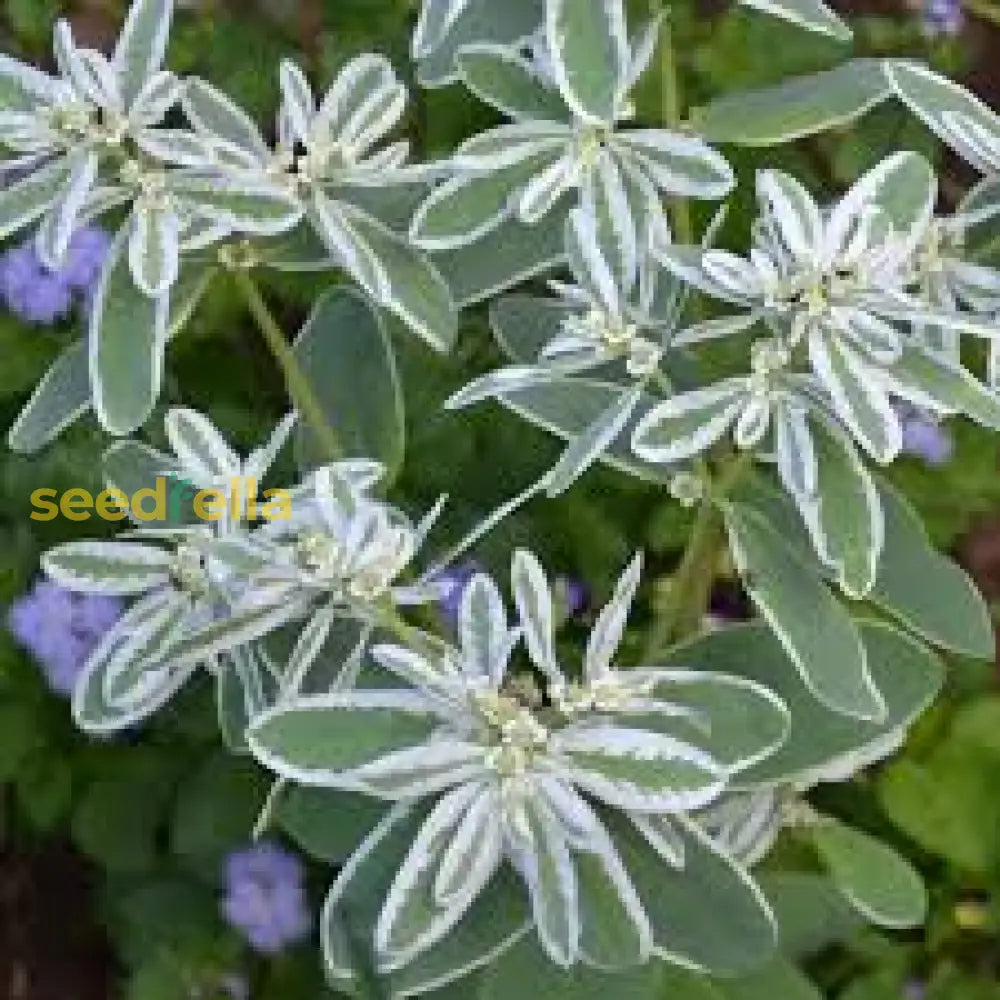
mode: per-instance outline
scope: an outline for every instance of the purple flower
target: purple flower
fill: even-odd
[[[0,295],[9,310],[26,322],[47,325],[66,317],[76,301],[88,306],[110,243],[109,235],[98,227],[86,227],[77,231],[71,238],[64,267],[56,271],[49,270],[42,263],[31,241],[0,254]]]
[[[558,577],[554,582],[553,591],[564,621],[579,615],[590,605],[590,594],[586,583],[578,579],[569,577]]]
[[[923,20],[923,27],[925,34],[931,37],[953,37],[959,34],[964,26],[964,16],[961,0],[923,0],[922,16]]]
[[[437,582],[444,586],[445,592],[438,602],[439,611],[443,620],[448,627],[453,630],[457,629],[462,596],[467,585],[481,569],[475,562],[467,561],[443,570],[436,578]]]
[[[947,464],[953,455],[954,445],[951,435],[933,416],[917,411],[902,414],[903,442],[903,452],[922,459],[929,465],[937,467]]]
[[[72,288],[59,276],[46,270],[38,258],[33,246],[28,244],[11,249],[0,258],[0,293],[9,310],[27,322],[39,324],[51,324],[69,314],[73,304]]]
[[[39,579],[29,593],[16,600],[9,609],[8,622],[10,630],[21,645],[31,653],[38,662],[51,689],[60,695],[69,696],[72,692],[77,678],[87,659],[101,638],[121,615],[125,604],[117,597],[74,593],[49,580]]]
[[[305,891],[303,866],[298,858],[274,843],[262,842],[247,849],[230,854],[225,865],[226,892],[221,904],[226,920],[245,936],[252,948],[263,954],[272,955],[308,937],[311,922]]]
[[[104,229],[94,226],[87,226],[76,231],[70,241],[64,266],[60,269],[59,274],[63,281],[75,290],[84,293],[90,293],[96,284],[111,243],[111,237]]]

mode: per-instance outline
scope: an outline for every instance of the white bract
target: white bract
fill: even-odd
[[[653,56],[659,25],[655,20],[633,42],[628,36],[622,0],[581,4],[560,0],[546,3],[544,67],[553,75],[552,83],[518,51],[495,45],[466,46],[457,61],[467,86],[515,122],[482,133],[461,145],[449,162],[456,175],[437,189],[417,212],[410,232],[416,244],[433,251],[465,246],[491,233],[511,216],[531,226],[566,203],[595,201],[609,205],[624,241],[645,243],[655,231],[667,228],[660,200],[663,194],[712,199],[723,197],[734,185],[733,173],[723,158],[695,135],[678,131],[622,127],[635,114],[628,95]]]
[[[211,85],[197,78],[187,81],[181,101],[194,130],[208,146],[222,176],[232,171],[261,183],[279,184],[296,200],[326,249],[333,267],[342,267],[375,301],[400,317],[411,329],[437,349],[447,349],[455,335],[454,308],[448,288],[434,267],[369,209],[374,191],[423,184],[426,170],[408,165],[408,141],[384,142],[402,121],[408,94],[386,58],[370,53],[353,59],[343,69],[319,102],[300,67],[287,60],[279,67],[282,102],[278,117],[278,143],[273,151],[247,114]]]
[[[763,688],[721,675],[647,669],[617,672],[611,664],[638,579],[639,559],[633,563],[592,633],[580,682],[569,682],[555,661],[552,596],[535,556],[519,551],[512,572],[522,628],[510,628],[499,591],[489,577],[476,576],[463,593],[459,618],[459,646],[433,658],[397,645],[375,647],[373,657],[407,686],[302,698],[258,717],[251,726],[250,745],[257,757],[283,777],[311,785],[355,791],[406,804],[430,797],[437,798],[391,885],[372,934],[379,971],[387,974],[408,964],[443,938],[460,920],[502,865],[512,865],[524,882],[540,942],[551,959],[562,966],[594,960],[583,943],[589,923],[599,917],[587,892],[595,886],[578,868],[585,856],[594,858],[616,900],[631,927],[620,960],[641,963],[658,950],[652,926],[600,812],[620,809],[665,863],[683,867],[671,818],[716,800],[732,776],[780,743],[785,725],[783,705]],[[714,753],[697,743],[709,739],[713,715],[729,698],[771,731],[746,758]],[[528,676],[512,675],[509,659],[522,631],[531,657],[544,673],[552,707],[545,709]],[[349,874],[335,885],[329,908],[349,889]],[[713,733],[723,746],[727,734]],[[348,874],[361,861],[348,861]]]

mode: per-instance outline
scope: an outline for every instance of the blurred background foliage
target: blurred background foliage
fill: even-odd
[[[0,637],[0,994],[15,1000],[214,1000],[308,1000],[326,995],[312,938],[267,957],[255,954],[252,937],[226,907],[226,859],[246,846],[268,789],[264,775],[221,749],[207,678],[147,728],[124,741],[94,742],[74,733],[64,701],[50,691],[39,665],[7,630]],[[850,1000],[989,1000],[1000,997],[1000,700],[995,665],[954,662],[947,696],[921,724],[898,759],[844,788],[827,793],[823,805],[892,840],[928,877],[934,908],[924,936],[855,932],[854,923],[802,915],[789,946],[827,996]],[[456,417],[439,409],[449,392],[499,359],[482,311],[467,312],[457,351],[443,360],[397,336],[408,415],[408,454],[396,499],[416,512],[448,492],[448,513],[432,544],[442,551],[498,502],[531,484],[558,454],[555,442],[494,406]],[[207,76],[265,122],[277,103],[277,59],[295,52],[324,84],[349,55],[372,49],[387,53],[405,75],[414,10],[410,0],[192,0],[182,3],[169,61],[176,71]],[[651,562],[643,614],[652,615],[689,526],[689,515],[662,493],[610,471],[595,471],[559,502],[535,502],[502,525],[474,553],[478,563],[502,571],[513,545],[527,544],[599,603],[631,551],[643,547]],[[168,386],[160,407],[181,402],[207,411],[238,443],[254,443],[287,405],[281,380],[232,290],[220,280],[171,352]],[[835,65],[847,56],[843,47],[725,3],[673,0],[669,25],[685,109],[721,93]],[[943,429],[892,474],[921,510],[936,544],[959,555],[992,600],[1000,600],[1000,475],[996,437],[970,426]],[[839,6],[856,25],[856,54],[914,53],[971,82],[993,103],[1000,90],[1000,10],[987,1],[927,0],[918,10],[879,0]],[[836,191],[892,149],[920,148],[941,166],[945,207],[955,202],[969,179],[900,108],[887,103],[852,128],[770,151],[727,150],[744,181],[731,207],[722,240],[738,246],[749,226],[752,171],[762,160],[796,173],[818,190]],[[37,488],[95,487],[104,438],[85,420],[38,457],[0,453],[0,602],[10,606],[33,587],[39,551],[80,532],[70,521],[30,522],[30,494]],[[4,0],[0,5],[0,49],[46,64],[53,19],[66,14],[83,41],[100,45],[113,36],[125,5],[115,0]],[[0,314],[0,419],[8,426],[52,357],[80,331],[80,310],[50,327]],[[444,155],[461,139],[492,122],[489,112],[456,87],[417,94],[406,125],[422,157]],[[300,326],[328,277],[283,279],[267,289],[289,334]],[[287,884],[286,905],[315,917],[331,871],[306,871],[307,898]],[[652,73],[639,96],[640,118],[660,118],[665,81]],[[721,565],[718,610],[731,614],[742,606]],[[750,984],[741,996],[783,1000]],[[259,907],[279,904],[262,889]]]

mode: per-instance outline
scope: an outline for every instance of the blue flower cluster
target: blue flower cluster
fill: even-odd
[[[253,949],[265,955],[274,955],[290,945],[302,941],[309,935],[311,923],[305,888],[305,872],[300,859],[273,843],[261,842],[249,848],[231,853],[225,863],[226,892],[222,902],[222,909],[228,923],[243,934]]]
[[[80,672],[90,654],[104,634],[122,614],[125,606],[120,599],[103,595],[89,595],[72,592],[47,579],[39,579],[30,591],[11,605],[8,617],[9,628],[16,639],[37,660],[51,689],[61,695],[70,696]]]
[[[951,460],[954,449],[954,442],[948,430],[932,415],[915,410],[902,414],[903,446],[904,453],[923,460],[928,466],[939,467],[945,465]]]
[[[78,302],[88,309],[110,242],[110,236],[100,227],[88,226],[78,230],[72,237],[64,266],[56,271],[49,270],[42,263],[31,240],[0,255],[0,298],[11,312],[26,322],[43,325],[51,324],[67,316]]]
[[[922,14],[924,31],[929,37],[953,37],[961,33],[964,26],[964,14],[961,0],[923,0],[923,10]]]

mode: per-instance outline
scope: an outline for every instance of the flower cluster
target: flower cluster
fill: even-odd
[[[310,934],[311,922],[305,890],[305,872],[300,859],[275,844],[263,842],[228,855],[225,865],[225,895],[221,902],[222,910],[228,923],[243,934],[253,949],[265,955],[273,955],[304,940]],[[232,984],[226,988],[235,997],[239,996],[239,981],[232,976]]]
[[[73,541],[46,552],[42,562],[50,578],[79,593],[134,599],[125,614],[94,649],[74,687],[74,712],[79,725],[92,731],[115,731],[135,724],[163,705],[201,665],[217,670],[218,655],[235,651],[285,626],[300,629],[300,636],[283,669],[284,694],[297,692],[336,624],[346,618],[370,628],[402,606],[433,601],[443,593],[435,583],[404,585],[400,580],[436,518],[436,509],[416,527],[399,511],[369,495],[384,471],[377,463],[348,461],[322,468],[285,496],[274,518],[250,522],[245,485],[263,480],[294,426],[294,415],[280,423],[268,442],[243,461],[206,417],[189,409],[173,409],[166,416],[166,433],[173,455],[138,446],[144,463],[159,479],[210,491],[226,515],[209,523],[197,520],[193,509],[170,509],[163,523],[153,525],[128,508],[137,526],[115,541]],[[132,441],[110,453],[131,454]],[[125,493],[112,474],[110,486]]]
[[[115,624],[124,610],[123,602],[114,596],[81,594],[65,588],[50,580],[35,581],[30,592],[12,602],[8,616],[9,628],[16,639],[37,660],[51,689],[59,695],[70,696],[89,657],[100,640]]]
[[[67,316],[78,301],[88,310],[110,242],[107,233],[99,227],[87,226],[76,231],[70,239],[64,261],[60,267],[52,270],[43,263],[34,245],[27,243],[6,251],[0,258],[0,297],[11,312],[26,322],[37,324],[50,324]]]
[[[397,645],[379,645],[371,651],[376,662],[405,685],[310,697],[277,707],[253,720],[249,739],[255,756],[284,777],[307,784],[366,793],[412,809],[418,800],[430,800],[425,817],[386,895],[372,934],[379,971],[388,974],[405,966],[442,940],[508,865],[523,881],[540,944],[556,964],[630,964],[669,948],[669,941],[657,940],[640,886],[634,884],[612,830],[635,850],[640,844],[663,864],[683,867],[683,846],[692,822],[688,814],[718,799],[741,772],[782,744],[789,718],[782,702],[763,687],[726,674],[647,668],[620,670],[613,664],[639,580],[641,560],[634,560],[593,628],[578,675],[568,675],[557,658],[553,598],[544,572],[533,554],[518,551],[511,571],[520,624],[512,629],[497,587],[489,577],[476,575],[462,594],[458,645],[428,655]],[[331,894],[327,910],[336,910],[373,845],[367,842],[346,865]],[[754,738],[731,742],[720,726],[729,711],[754,719]],[[544,691],[534,686],[529,673],[513,673],[510,660],[522,636],[528,657],[545,681]],[[621,929],[615,942],[599,941],[593,922],[606,919],[612,906]],[[355,964],[350,952],[334,949],[332,972],[349,977]],[[760,919],[768,919],[762,902],[752,901]]]

